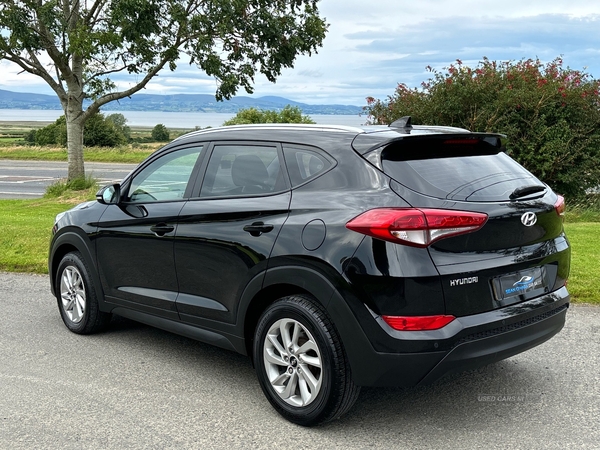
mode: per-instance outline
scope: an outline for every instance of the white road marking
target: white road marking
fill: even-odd
[[[14,192],[0,191],[0,195],[9,195],[28,196],[34,196],[39,197],[43,196],[43,193],[37,192],[39,193],[20,192]]]

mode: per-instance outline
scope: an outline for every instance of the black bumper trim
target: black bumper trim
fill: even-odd
[[[520,329],[521,328],[532,325],[560,313],[568,308],[569,304],[565,304],[557,308],[539,315],[514,323],[504,326],[471,334],[463,337],[453,344],[452,349],[464,343],[486,338],[500,334]]]
[[[491,336],[467,341],[457,346],[452,350],[420,381],[420,385],[429,384],[446,375],[472,369],[505,359],[537,346],[550,339],[562,329],[565,323],[567,304],[543,314],[500,328],[506,328],[505,332],[498,332]]]

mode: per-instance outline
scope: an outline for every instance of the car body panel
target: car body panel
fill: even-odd
[[[110,205],[98,222],[98,227],[94,240],[97,254],[99,271],[106,300],[114,303],[128,305],[134,302],[141,310],[151,313],[159,312],[173,319],[178,318],[175,302],[178,294],[178,286],[174,255],[174,238],[177,227],[178,216],[185,203],[185,201],[135,204],[146,211],[145,217],[134,217],[128,212],[126,207],[119,205]],[[158,234],[152,230],[157,226],[164,226],[168,232]]]
[[[175,239],[175,262],[180,293],[176,304],[182,321],[193,323],[198,318],[207,318],[232,323],[236,316],[240,296],[248,282],[255,276],[265,272],[271,251],[283,224],[287,220],[291,195],[289,191],[271,196],[227,199],[193,200],[186,203],[181,212]],[[270,231],[254,236],[243,228],[258,223],[273,227]]]

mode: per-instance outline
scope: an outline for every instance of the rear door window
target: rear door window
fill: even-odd
[[[381,158],[384,172],[406,187],[419,193],[438,198],[460,201],[500,201],[509,200],[509,196],[519,187],[535,185],[545,186],[538,179],[497,147],[482,140],[472,139],[457,139],[439,138],[437,139],[421,139],[411,142],[407,140],[394,143],[382,151]]]
[[[230,197],[264,195],[280,192],[287,189],[287,185],[282,168],[280,153],[276,145],[226,144],[219,144],[214,146],[202,185],[200,198],[213,197]]]

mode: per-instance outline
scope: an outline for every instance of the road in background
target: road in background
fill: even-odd
[[[50,448],[55,449],[312,449],[598,449],[600,444],[600,307],[573,306],[568,313],[566,327],[547,343],[514,357],[467,373],[451,376],[430,386],[407,389],[392,388],[364,389],[353,409],[341,419],[317,428],[304,428],[287,423],[272,408],[261,391],[249,358],[124,319],[114,319],[108,332],[85,337],[71,333],[63,326],[46,276],[0,273],[0,449]]]
[[[67,177],[67,162],[0,160],[0,199],[21,199],[42,197],[47,187],[54,182]],[[136,165],[132,164],[97,163],[86,162],[85,166],[86,174],[99,180],[100,185],[108,184],[121,181]]]

